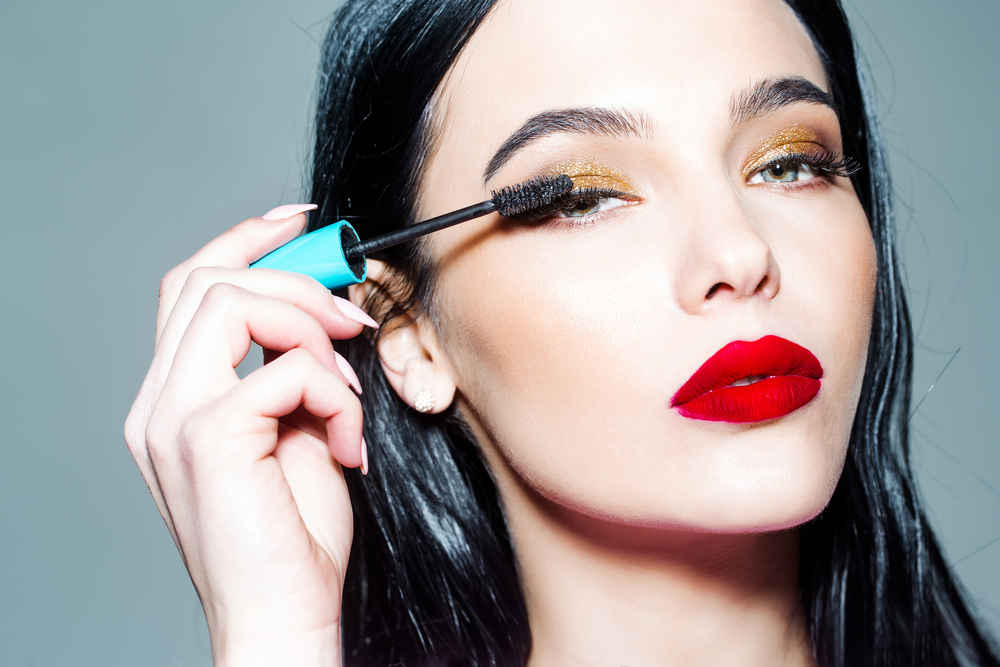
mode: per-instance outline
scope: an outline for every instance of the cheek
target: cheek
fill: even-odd
[[[586,232],[565,243],[547,236],[520,235],[493,249],[486,247],[464,254],[462,260],[449,266],[439,283],[438,304],[445,317],[440,330],[458,377],[459,386],[494,444],[517,473],[544,486],[560,483],[583,479],[594,472],[574,468],[586,456],[626,457],[622,448],[610,447],[612,437],[626,437],[611,413],[619,415],[640,411],[658,403],[662,409],[669,397],[664,389],[659,396],[644,371],[656,328],[649,325],[657,303],[666,299],[650,294],[647,278],[628,264],[609,261],[608,257],[627,256],[611,229]],[[531,258],[520,263],[514,257]]]
[[[868,222],[857,200],[852,196],[845,202],[831,209],[839,213],[835,216],[819,214],[813,218],[814,225],[795,240],[802,245],[782,263],[783,282],[787,282],[793,298],[812,326],[823,333],[820,340],[823,362],[831,367],[830,381],[831,389],[846,392],[837,405],[853,419],[853,411],[863,378],[870,334],[877,275],[877,257]]]
[[[606,379],[608,365],[602,363],[607,346],[621,340],[632,340],[646,333],[621,314],[629,309],[631,288],[609,272],[603,253],[592,253],[577,246],[572,250],[556,249],[548,254],[507,249],[501,252],[470,253],[469,260],[452,268],[447,279],[449,286],[439,291],[440,310],[448,314],[443,333],[467,396],[473,401],[493,398],[502,390],[505,401],[519,401],[522,396],[536,406],[547,388],[563,387],[577,393]],[[510,257],[532,257],[531,261],[515,262]]]

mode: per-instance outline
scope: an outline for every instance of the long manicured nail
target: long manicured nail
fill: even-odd
[[[361,456],[362,460],[361,469],[363,475],[367,475],[368,469],[368,460],[367,447],[364,439],[362,436],[361,443]]]
[[[319,208],[314,204],[295,204],[291,205],[282,205],[271,210],[261,216],[264,220],[274,221],[286,219],[299,214]]]
[[[333,296],[335,303],[343,315],[348,318],[363,325],[368,326],[375,329],[379,329],[379,324],[360,308],[350,301],[339,297]]]
[[[350,387],[359,395],[362,393],[362,388],[359,379],[357,375],[347,360],[341,355],[335,352],[335,356],[338,367],[347,380]]]

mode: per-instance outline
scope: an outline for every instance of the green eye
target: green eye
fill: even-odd
[[[588,199],[579,201],[574,205],[564,210],[566,217],[582,217],[597,212],[601,207],[602,199]]]
[[[798,170],[794,168],[787,168],[785,164],[779,163],[774,165],[767,170],[763,172],[765,181],[778,182],[794,182],[798,177]]]
[[[750,183],[770,182],[775,183],[790,183],[808,180],[817,176],[819,171],[810,165],[792,160],[786,160],[772,163],[750,178]]]
[[[577,199],[573,202],[568,202],[566,206],[559,211],[557,217],[568,218],[583,218],[628,204],[626,200],[612,196],[598,196],[590,195],[583,198]]]

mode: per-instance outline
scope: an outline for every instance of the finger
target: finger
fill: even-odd
[[[283,425],[304,433],[323,443],[324,449],[328,449],[326,443],[326,420],[313,415],[301,406],[291,413],[280,418],[279,422]]]
[[[285,301],[260,295],[227,283],[218,283],[209,288],[183,336],[163,389],[163,396],[175,398],[180,405],[199,406],[227,391],[239,381],[234,369],[247,354],[252,340],[267,349],[285,352],[298,348],[308,351],[342,382],[347,382],[325,331],[315,318]]]
[[[300,406],[310,413],[326,421],[326,438],[328,450],[336,461],[347,467],[361,466],[361,442],[363,419],[360,401],[342,380],[308,351],[300,348],[292,350],[247,376],[225,395],[225,403],[246,416],[246,428],[253,433],[255,429],[276,428],[278,418],[292,413]],[[261,458],[272,454],[277,443],[271,442],[248,448],[246,455]]]
[[[244,268],[264,255],[297,237],[305,229],[306,217],[303,212],[280,220],[268,220],[261,217],[248,219],[234,226],[208,243],[191,257],[167,273],[161,281],[156,331],[157,341],[191,270],[202,266],[217,266],[233,268]]]
[[[278,420],[285,425],[307,434],[326,443],[326,423],[324,419],[317,417],[301,407]],[[346,371],[348,385],[359,395],[363,392],[354,384],[357,380],[353,371],[344,359],[338,353],[337,360],[347,366]],[[346,370],[342,367],[342,371]]]
[[[353,530],[353,521],[350,498],[345,482],[342,468],[334,461],[324,439],[317,439],[283,425],[279,429],[278,444],[273,454],[280,466],[305,527],[336,565],[342,576],[346,570],[347,562],[345,556],[349,553]]]
[[[365,320],[347,305],[344,299],[331,295],[329,291],[315,279],[301,274],[267,269],[244,270],[215,267],[198,267],[190,273],[158,340],[156,352],[166,366],[170,365],[178,343],[211,286],[220,283],[229,283],[253,292],[285,301],[308,313],[322,325],[329,338],[342,339],[356,336],[362,329],[364,324],[373,323],[370,319]]]
[[[172,535],[176,539],[176,535],[163,498],[163,494],[153,469],[148,447],[147,427],[155,406],[155,396],[160,392],[158,387],[154,390],[150,385],[154,382],[155,370],[151,369],[147,375],[126,419],[124,433],[127,446],[154,500]]]

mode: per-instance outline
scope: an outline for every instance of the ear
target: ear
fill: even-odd
[[[391,385],[404,402],[420,412],[436,414],[448,408],[454,400],[456,389],[452,367],[442,350],[433,326],[425,320],[400,317],[390,322],[380,322],[377,346],[383,370]],[[393,296],[391,273],[383,262],[375,260],[367,260],[367,280],[362,285],[354,285],[349,288],[349,296],[352,302],[361,307],[372,292],[376,291],[388,302],[382,312],[388,312],[392,304]]]

